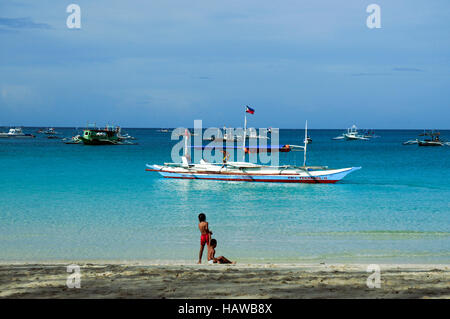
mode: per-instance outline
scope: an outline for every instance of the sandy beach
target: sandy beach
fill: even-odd
[[[79,263],[81,274],[80,288],[67,288],[67,266],[71,263],[22,263],[0,264],[0,298],[201,298],[321,298],[450,298],[450,265],[380,265],[381,273],[381,288],[367,288],[367,278],[371,273],[367,273],[367,265],[357,264],[265,264],[207,265],[156,264],[134,263]]]

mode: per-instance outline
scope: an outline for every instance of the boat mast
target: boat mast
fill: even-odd
[[[307,146],[308,142],[307,129],[307,121],[306,119],[305,127],[305,131],[304,148],[304,161],[303,166],[306,167],[306,160]]]
[[[243,144],[243,162],[245,162],[245,154],[246,138],[246,133],[247,125],[246,112],[245,114],[244,127]]]

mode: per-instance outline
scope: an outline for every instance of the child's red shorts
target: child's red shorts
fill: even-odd
[[[209,242],[209,234],[202,234],[201,236],[201,240],[200,244],[203,246]]]

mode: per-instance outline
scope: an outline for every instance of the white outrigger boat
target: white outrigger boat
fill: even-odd
[[[188,131],[185,137],[184,157],[182,155],[182,163],[164,163],[164,165],[147,165],[146,171],[157,172],[166,178],[185,179],[196,179],[226,181],[265,182],[296,183],[334,183],[341,180],[348,174],[362,167],[354,167],[338,169],[329,169],[328,167],[316,166],[306,166],[307,142],[307,123],[306,125],[304,146],[296,146],[304,150],[304,161],[303,166],[294,166],[290,165],[278,166],[261,165],[248,162],[228,162],[225,157],[223,163],[209,163],[202,159],[198,164],[191,163],[188,153]],[[244,139],[243,149],[245,149],[245,135]]]
[[[342,139],[349,140],[369,140],[369,136],[367,136],[360,134],[359,133],[357,129],[356,125],[351,126],[353,127],[347,129],[347,132],[343,133],[343,134],[332,139],[335,140],[344,140]]]
[[[18,127],[14,128],[10,128],[8,132],[9,133],[1,132],[0,134],[0,138],[32,138],[36,137],[32,134],[29,134],[23,133],[22,128]]]

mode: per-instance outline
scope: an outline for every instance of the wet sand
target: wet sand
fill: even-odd
[[[381,288],[367,288],[367,278],[371,273],[367,273],[367,265],[353,264],[337,264],[333,265],[313,264],[259,264],[213,265],[150,264],[138,263],[109,263],[79,263],[81,274],[80,288],[67,288],[67,267],[71,263],[46,263],[34,264],[28,263],[0,264],[0,298],[197,298],[202,299],[225,298],[444,298],[450,298],[450,265],[381,265]]]

